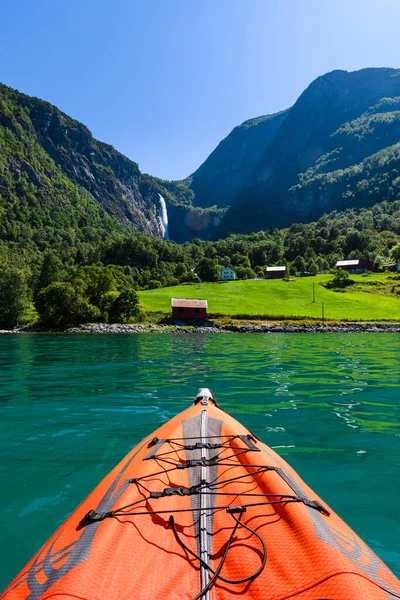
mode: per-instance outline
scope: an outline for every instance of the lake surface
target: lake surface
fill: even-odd
[[[138,441],[189,404],[200,386],[212,387],[222,406],[286,459],[315,491],[362,537],[396,574],[400,575],[400,336],[396,334],[290,334],[74,336],[22,335],[0,337],[0,535],[2,545],[0,567],[0,590],[19,571],[38,548],[99,481]]]

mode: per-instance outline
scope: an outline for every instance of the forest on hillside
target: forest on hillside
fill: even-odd
[[[216,241],[205,241],[197,239],[181,244],[121,228],[103,231],[87,226],[78,230],[70,223],[49,221],[44,228],[24,221],[23,215],[10,212],[3,216],[0,247],[0,328],[11,328],[29,322],[33,310],[39,314],[40,322],[43,326],[65,327],[79,323],[92,321],[123,322],[141,318],[136,291],[193,282],[199,278],[203,281],[217,281],[220,277],[221,271],[226,265],[234,269],[239,280],[264,276],[266,266],[286,265],[289,273],[295,276],[305,271],[313,273],[328,272],[338,259],[367,257],[380,268],[391,261],[400,261],[400,201],[382,202],[370,208],[331,213],[310,224],[296,224],[284,229],[272,229],[247,235],[236,234]]]

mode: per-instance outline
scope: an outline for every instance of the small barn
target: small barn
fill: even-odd
[[[236,279],[236,275],[234,271],[231,268],[227,267],[225,268],[224,268],[221,274],[221,280],[225,281],[230,280],[234,280]]]
[[[172,313],[172,317],[177,320],[198,319],[205,319],[207,315],[207,311],[208,305],[207,300],[199,299],[171,298]]]
[[[270,266],[272,267],[267,267],[266,272],[266,276],[268,279],[272,279],[283,278],[286,276],[286,266]]]
[[[337,261],[335,266],[348,272],[355,274],[360,273],[364,273],[368,271],[375,271],[374,264],[370,260],[363,258],[358,259],[344,260]]]

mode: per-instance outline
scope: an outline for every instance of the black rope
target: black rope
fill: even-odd
[[[128,480],[131,483],[135,483],[149,494],[132,503],[102,514],[92,510],[84,517],[79,526],[81,527],[95,521],[114,516],[128,516],[152,514],[163,514],[172,511],[168,510],[162,510],[126,512],[127,510],[147,501],[173,495],[193,495],[197,494],[227,496],[238,496],[240,493],[218,492],[217,489],[230,483],[256,476],[272,470],[276,471],[275,467],[263,465],[245,465],[256,470],[248,473],[220,481],[221,473],[212,481],[199,484],[189,488],[175,487],[153,492],[140,482],[144,479],[153,478],[159,475],[169,473],[178,469],[196,467],[203,465],[210,466],[220,466],[235,467],[244,466],[240,463],[224,462],[252,451],[250,448],[238,448],[239,452],[227,457],[220,457],[219,453],[210,459],[205,458],[188,460],[184,463],[175,463],[155,455],[151,458],[173,465],[171,468]],[[314,502],[296,495],[270,494],[261,494],[245,492],[240,495],[267,498],[276,497],[280,500],[267,501],[260,503],[245,504],[245,507],[295,502],[301,502],[321,512],[327,512],[318,502]],[[192,507],[191,509],[174,509],[175,513],[199,510]],[[206,510],[219,510],[230,508],[225,505],[210,508]],[[229,440],[237,438],[240,436],[231,436]]]
[[[88,521],[85,524],[92,522],[103,520],[106,518],[128,516],[134,516],[171,513],[171,509],[161,510],[150,510],[130,512],[122,512],[122,509],[116,509],[115,511],[111,511],[104,513],[98,513],[95,511],[89,511],[85,518],[89,517]],[[263,502],[241,504],[247,508],[258,506],[266,506],[278,504],[293,503],[298,503],[303,501],[297,497],[289,498],[291,497],[278,500]],[[176,509],[172,510],[175,513],[194,512],[198,512],[206,510],[211,511],[224,510],[230,508],[236,508],[231,505],[223,505],[221,506],[198,508]]]
[[[200,592],[193,600],[198,600],[203,597],[212,586],[219,577],[219,574],[226,559],[229,550],[233,541],[236,530],[237,530],[241,520],[243,512],[240,515],[239,519],[236,519],[236,523],[233,529],[226,545],[224,553],[217,568],[214,573],[214,574],[209,581],[203,588]]]
[[[247,505],[242,505],[244,506],[227,508],[227,512],[233,517],[236,522],[234,527],[228,540],[225,547],[224,553],[216,570],[214,570],[196,553],[191,550],[180,537],[175,525],[174,517],[171,515],[169,521],[174,533],[176,539],[183,549],[199,561],[201,565],[209,571],[212,575],[211,579],[201,591],[193,600],[200,600],[211,588],[217,580],[233,585],[238,585],[256,579],[264,569],[267,559],[267,549],[264,541],[259,534],[242,521],[242,517]],[[223,577],[220,573],[226,559],[229,550],[233,542],[235,534],[239,526],[244,527],[251,535],[255,535],[261,543],[263,552],[260,567],[252,574],[243,578],[234,580]],[[239,519],[235,516],[234,512],[239,512]]]

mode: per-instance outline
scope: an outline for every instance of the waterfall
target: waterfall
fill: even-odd
[[[164,197],[160,194],[158,194],[159,198],[159,205],[160,203],[159,210],[160,214],[159,214],[158,218],[162,233],[163,239],[167,240],[169,239],[168,222],[168,217],[166,203]]]

